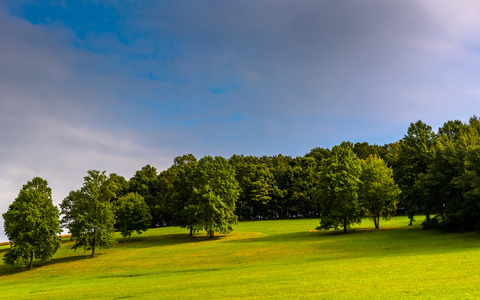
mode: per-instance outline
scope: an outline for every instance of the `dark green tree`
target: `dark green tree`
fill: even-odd
[[[113,203],[115,207],[119,198],[127,194],[128,190],[128,182],[124,177],[119,175],[115,173],[111,173],[108,178],[107,180],[112,192],[116,195],[111,198],[112,203]]]
[[[274,186],[273,193],[264,217],[269,219],[276,218],[284,218],[291,217],[291,207],[293,207],[294,203],[291,196],[292,192],[293,176],[293,168],[292,170],[293,159],[289,156],[285,156],[281,154],[273,156],[264,156],[260,158],[261,163],[268,167],[269,171],[273,174],[274,180]]]
[[[61,231],[59,217],[59,210],[52,202],[51,191],[46,180],[36,177],[23,186],[14,202],[9,207],[8,211],[3,214],[5,232],[11,243],[11,247],[5,255],[4,258],[4,263],[19,266],[24,266],[28,263],[30,269],[33,269],[33,259],[40,259],[44,261],[49,259],[55,254],[61,243],[59,235]]]
[[[370,145],[370,144],[366,142],[360,143],[358,142],[353,145],[353,150],[356,155],[359,159],[365,159],[369,157],[371,155],[376,155],[384,159],[388,152],[385,146],[381,146],[374,144],[375,145]]]
[[[402,195],[400,204],[404,207],[406,213],[410,220],[410,225],[413,224],[415,214],[422,212],[425,200],[422,191],[418,190],[416,182],[422,174],[426,173],[427,168],[433,157],[434,145],[437,137],[430,126],[418,120],[416,123],[411,123],[406,135],[402,139],[399,144],[398,154],[394,174],[395,181],[402,191]]]
[[[136,172],[132,178],[130,178],[128,192],[137,193],[143,197],[149,208],[152,216],[152,220],[151,227],[156,227],[162,225],[162,210],[161,212],[162,204],[160,201],[159,186],[157,170],[153,166],[147,165],[140,170]]]
[[[135,193],[131,193],[119,198],[116,210],[116,214],[117,220],[116,226],[120,231],[126,242],[130,240],[131,235],[135,230],[139,235],[143,232],[147,231],[151,223],[151,218],[150,211],[142,196]]]
[[[291,215],[299,217],[311,217],[315,216],[318,217],[318,209],[314,194],[315,195],[319,180],[318,168],[316,159],[312,157],[297,157],[294,161],[294,165],[292,169],[292,177],[291,194],[292,206],[290,207]]]
[[[373,220],[376,229],[379,229],[379,225],[380,219],[389,220],[395,213],[398,201],[398,197],[400,194],[400,190],[393,180],[393,170],[387,166],[383,159],[376,155],[372,156],[372,155],[361,161],[362,173],[360,177],[361,183],[359,191],[359,199],[362,207],[365,211],[367,216]]]
[[[269,206],[275,190],[275,180],[268,166],[260,163],[259,159],[253,156],[233,155],[229,160],[235,171],[235,176],[240,188],[240,194],[236,204],[236,214],[241,220],[250,219],[255,219],[262,218],[268,215]]]
[[[323,162],[319,176],[319,182],[317,190],[317,200],[319,204],[320,212],[320,225],[317,229],[323,229],[327,230],[332,228],[337,229],[342,226],[345,233],[351,224],[361,222],[362,210],[358,200],[358,192],[361,181],[360,178],[362,170],[359,159],[355,155],[351,147],[348,143],[343,142],[342,144],[332,148],[331,156]]]
[[[111,199],[115,196],[114,189],[109,182],[105,172],[90,170],[84,180],[83,187],[79,190],[70,192],[68,196],[62,201],[61,206],[63,217],[62,222],[71,234],[72,239],[76,244],[71,248],[75,250],[82,247],[85,251],[92,250],[91,256],[94,257],[96,248],[108,248],[116,242],[113,238],[115,221],[114,208]]]
[[[234,229],[231,226],[237,223],[237,216],[234,214],[236,201],[239,195],[239,185],[235,178],[235,173],[233,168],[225,158],[217,156],[214,158],[210,156],[206,156],[199,160],[198,164],[194,170],[192,178],[193,193],[190,203],[191,210],[195,213],[195,227],[204,229],[210,237],[214,236],[215,232],[223,233],[227,233]]]
[[[192,179],[194,171],[197,165],[197,159],[191,154],[175,157],[174,163],[167,171],[168,179],[171,183],[171,187],[166,197],[166,209],[172,217],[172,224],[184,228],[188,228],[190,231],[190,236],[199,231],[199,222],[197,217],[199,212],[195,203],[192,203],[193,187]]]

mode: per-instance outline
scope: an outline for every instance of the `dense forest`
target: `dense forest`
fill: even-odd
[[[52,205],[51,192],[46,181],[37,177],[22,188],[18,197],[4,216],[7,236],[16,244],[3,260],[12,264],[51,256],[59,246],[58,240],[47,238],[60,232],[60,221],[68,229],[76,243],[74,248],[82,247],[94,256],[96,247],[107,247],[113,243],[113,230],[120,231],[127,241],[134,230],[140,233],[151,227],[166,226],[180,226],[188,229],[191,235],[204,229],[211,238],[215,232],[227,233],[238,220],[293,218],[320,218],[319,229],[342,228],[345,232],[349,225],[367,217],[373,220],[376,229],[381,219],[388,219],[397,214],[407,215],[413,223],[417,214],[425,214],[424,229],[435,228],[452,231],[480,230],[480,119],[474,115],[468,122],[448,121],[436,132],[421,120],[411,124],[403,138],[396,142],[384,145],[344,142],[330,149],[315,148],[299,158],[282,155],[256,157],[235,154],[229,158],[207,156],[198,160],[192,153],[176,157],[171,167],[159,173],[154,167],[147,165],[139,170],[128,180],[114,173],[107,176],[104,172],[89,170],[81,189],[70,192],[58,209]],[[43,232],[20,232],[26,228],[49,228]],[[27,216],[48,214],[49,224],[41,218],[36,220]],[[33,245],[37,235],[45,241],[37,246]],[[19,220],[31,220],[31,226],[25,226],[25,221],[18,225]],[[21,244],[26,235],[27,244]]]

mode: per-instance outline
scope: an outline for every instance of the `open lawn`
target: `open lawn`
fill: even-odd
[[[70,251],[72,243],[67,239],[51,261],[44,263],[36,261],[33,272],[0,264],[0,299],[43,299],[102,298],[115,299],[138,298],[208,299],[213,298],[325,298],[329,299],[376,298],[384,299],[425,298],[480,298],[480,235],[476,233],[446,233],[422,230],[420,217],[413,227],[409,227],[407,218],[400,217],[387,222],[380,222],[381,230],[374,230],[372,221],[366,220],[347,234],[332,231],[320,232],[314,230],[319,221],[314,219],[243,222],[236,226],[234,232],[210,240],[203,234],[190,238],[186,229],[176,228],[161,228],[149,230],[146,234],[132,237],[131,242],[125,245],[119,235],[119,243],[112,248],[98,251],[98,256],[92,259],[87,253]],[[1,257],[9,246],[0,246]]]

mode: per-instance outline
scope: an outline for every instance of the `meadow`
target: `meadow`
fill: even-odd
[[[334,231],[315,231],[319,219],[307,219],[240,222],[231,234],[217,236],[213,239],[208,239],[204,233],[189,238],[187,230],[179,228],[163,228],[151,229],[141,236],[134,235],[129,243],[125,244],[119,235],[117,244],[113,248],[99,250],[96,258],[90,258],[87,252],[70,250],[72,244],[67,237],[62,246],[52,260],[44,263],[35,260],[35,269],[31,271],[0,264],[0,298],[33,299],[98,299],[159,298],[180,299],[271,298],[360,299],[451,298],[471,299],[480,298],[480,235],[476,233],[448,233],[422,230],[420,217],[414,226],[408,226],[408,218],[399,217],[388,222],[380,222],[380,230],[373,229],[373,221],[365,220],[346,234]],[[0,257],[4,254],[8,246],[0,246]]]

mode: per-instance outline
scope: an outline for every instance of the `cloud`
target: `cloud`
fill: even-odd
[[[405,133],[409,123],[420,119],[436,128],[449,119],[466,120],[479,109],[479,46],[480,4],[468,0],[455,2],[427,0],[415,1],[274,1],[146,1],[131,3],[112,1],[58,1],[52,4],[27,0],[1,2],[0,7],[0,143],[0,212],[4,212],[24,183],[36,176],[46,177],[53,189],[55,202],[59,203],[70,189],[79,188],[88,169],[99,169],[129,177],[148,162],[161,170],[167,168],[175,156],[190,152],[197,156],[238,154],[269,155],[277,154],[302,155],[315,147],[330,147],[344,140],[384,143],[396,141]]]

